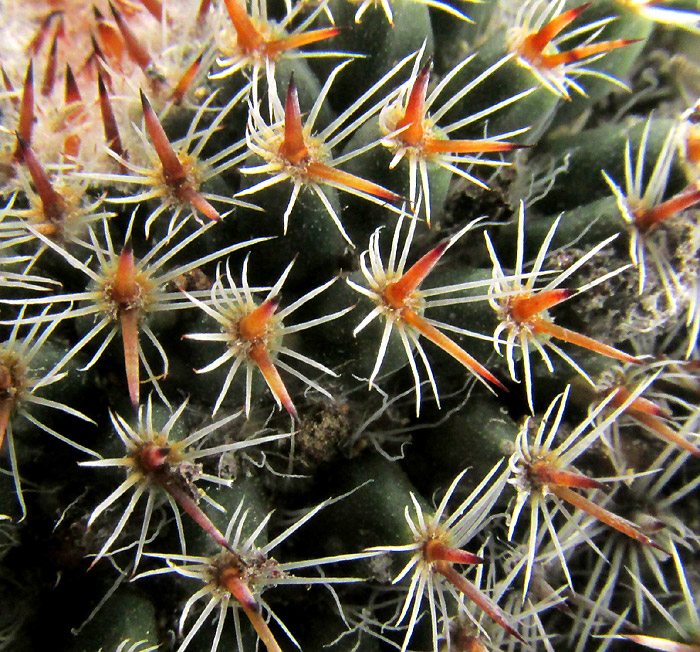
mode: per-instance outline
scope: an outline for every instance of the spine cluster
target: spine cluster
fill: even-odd
[[[252,650],[481,652],[485,650],[700,650],[700,582],[696,488],[700,482],[700,211],[699,9],[693,2],[514,0],[64,0],[0,1],[0,602],[0,650],[33,650],[49,628],[59,649],[113,652]]]

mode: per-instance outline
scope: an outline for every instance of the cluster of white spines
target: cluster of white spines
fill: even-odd
[[[0,394],[0,424],[7,437],[18,496],[24,512],[10,421],[14,413],[87,454],[97,455],[36,420],[31,414],[32,404],[52,408],[82,419],[88,417],[68,406],[39,397],[34,391],[64,379],[66,368],[92,343],[99,342],[83,370],[92,368],[119,333],[123,338],[128,390],[133,404],[140,407],[138,428],[112,413],[113,426],[127,450],[124,457],[86,462],[87,467],[127,467],[128,477],[92,511],[89,525],[132,489],[134,493],[94,561],[109,555],[143,494],[149,495],[134,564],[141,558],[158,492],[173,506],[183,554],[162,556],[171,571],[208,583],[185,606],[181,626],[198,598],[209,602],[179,648],[187,647],[210,613],[221,608],[213,648],[217,647],[229,602],[235,598],[270,651],[276,643],[257,613],[261,606],[293,638],[258,595],[268,586],[263,575],[231,586],[211,583],[211,559],[187,557],[179,509],[185,509],[239,563],[253,550],[265,555],[329,502],[325,501],[265,547],[254,544],[270,517],[263,520],[251,538],[240,541],[245,512],[238,506],[223,537],[195,505],[202,494],[186,483],[178,464],[193,465],[202,457],[288,438],[281,434],[178,453],[235,419],[228,415],[173,445],[168,432],[186,409],[183,402],[160,431],[152,425],[152,397],[141,406],[139,369],[143,367],[162,403],[171,407],[159,380],[169,372],[168,348],[149,325],[149,314],[197,307],[214,319],[224,332],[190,333],[189,339],[222,342],[227,349],[198,372],[232,363],[212,411],[222,410],[238,367],[246,367],[245,395],[228,402],[252,411],[252,374],[261,371],[275,399],[296,421],[299,417],[278,368],[325,396],[332,397],[325,385],[276,357],[283,355],[329,377],[337,372],[283,343],[285,336],[341,318],[351,306],[296,324],[283,323],[294,311],[332,287],[336,279],[320,284],[277,312],[279,295],[292,263],[258,301],[247,281],[248,257],[238,284],[227,261],[219,264],[211,290],[182,292],[172,287],[178,277],[265,238],[234,243],[186,263],[174,265],[175,258],[239,208],[254,208],[255,194],[282,182],[291,186],[280,229],[286,234],[299,193],[308,185],[350,247],[355,245],[323,188],[328,186],[384,206],[396,224],[388,262],[384,264],[377,230],[359,259],[365,285],[350,281],[352,288],[375,303],[354,329],[357,336],[375,319],[385,320],[368,386],[376,385],[391,337],[398,333],[413,377],[417,416],[422,402],[422,384],[415,357],[419,355],[438,406],[438,383],[420,337],[430,339],[489,387],[505,388],[499,380],[441,331],[490,339],[499,353],[504,344],[510,378],[517,383],[516,358],[522,353],[528,405],[535,412],[529,350],[535,348],[551,371],[548,347],[592,383],[578,363],[550,340],[554,337],[636,365],[640,360],[553,324],[546,311],[574,293],[556,293],[564,282],[614,240],[609,237],[540,287],[549,247],[559,222],[555,222],[531,267],[524,262],[524,203],[520,208],[517,258],[514,273],[505,273],[489,235],[485,238],[493,266],[492,280],[423,289],[418,287],[445,252],[480,221],[472,221],[409,268],[413,236],[423,212],[430,222],[430,165],[436,165],[485,188],[470,166],[484,164],[498,167],[508,161],[480,158],[484,152],[505,152],[517,146],[505,141],[526,132],[527,126],[479,140],[450,140],[449,135],[532,94],[534,87],[450,124],[439,121],[478,84],[515,60],[532,71],[543,87],[568,100],[571,89],[584,93],[577,76],[593,75],[617,81],[588,67],[609,50],[629,43],[596,41],[608,18],[550,39],[539,52],[527,40],[566,13],[558,33],[581,12],[567,13],[562,2],[525,2],[516,17],[520,30],[512,51],[454,92],[448,84],[475,59],[464,58],[428,93],[430,66],[422,49],[404,57],[318,133],[314,125],[337,77],[352,63],[350,53],[322,52],[347,59],[330,73],[308,115],[303,116],[292,80],[284,102],[275,75],[278,56],[335,35],[337,28],[309,29],[328,10],[323,2],[303,18],[303,3],[296,3],[279,25],[268,21],[265,3],[254,2],[249,16],[240,0],[227,0],[202,18],[193,3],[165,9],[154,35],[135,34],[155,52],[154,40],[185,42],[190,37],[167,32],[173,24],[192,26],[192,33],[216,31],[215,51],[199,40],[202,70],[214,81],[248,68],[251,77],[222,109],[215,107],[216,92],[200,102],[184,138],[169,143],[151,100],[163,119],[181,103],[197,99],[195,84],[174,95],[190,68],[172,71],[173,49],[163,48],[162,59],[143,66],[137,50],[130,53],[136,78],[120,76],[102,58],[100,79],[79,102],[102,115],[91,133],[79,126],[52,136],[44,110],[64,79],[31,108],[13,101],[18,133],[2,141],[19,173],[8,184],[11,195],[0,216],[1,288],[42,292],[38,297],[4,300],[4,305],[24,305],[9,323],[12,328],[0,365],[16,354],[26,367],[60,322],[90,316],[96,321],[53,368],[38,379],[22,378],[20,401]],[[494,519],[493,509],[509,478],[519,495],[509,513],[509,535],[514,538],[521,509],[530,500],[530,537],[518,570],[525,569],[524,595],[538,564],[556,557],[571,586],[567,563],[578,534],[558,535],[552,519],[569,515],[559,500],[552,516],[547,505],[551,479],[534,488],[523,478],[524,466],[546,458],[568,467],[626,413],[662,438],[666,431],[634,404],[651,380],[615,405],[617,393],[610,393],[568,437],[558,438],[566,397],[560,399],[554,425],[545,438],[544,424],[556,408],[552,403],[531,447],[527,425],[520,431],[509,467],[497,476],[498,464],[449,518],[446,507],[464,474],[458,474],[432,517],[424,513],[415,496],[405,515],[416,542],[359,553],[277,565],[276,584],[354,582],[354,578],[294,578],[288,573],[303,568],[401,550],[415,553],[395,581],[411,575],[407,596],[398,610],[397,625],[407,622],[402,648],[406,650],[428,596],[434,651],[448,638],[453,611],[445,596],[454,597],[460,617],[468,614],[464,593],[508,633],[511,622],[494,602],[450,567],[459,556],[425,556],[428,540],[459,549]],[[645,231],[635,230],[635,203],[660,204],[682,130],[670,132],[645,190],[643,180],[649,121],[635,163],[629,143],[625,155],[626,190],[606,175],[631,232],[630,251],[644,290],[644,251],[649,251],[673,302],[681,288],[675,270],[658,257]],[[391,169],[407,158],[409,197],[341,169],[348,162],[375,147],[392,148]],[[478,300],[490,305],[500,321],[493,335],[479,334],[422,314],[432,308]],[[44,251],[54,252],[89,281],[86,291],[42,294],[58,281],[29,273]],[[134,210],[122,247],[114,247],[104,200],[111,204],[155,202],[157,206],[144,218]],[[246,134],[208,158],[202,158],[233,111],[248,105]],[[207,191],[206,183],[235,167],[244,175],[269,175],[231,197]],[[129,236],[138,222],[149,236],[163,214],[168,220],[165,236],[140,259],[132,253]],[[625,2],[653,19],[696,25],[695,13],[653,8],[649,2]],[[336,154],[368,120],[378,120],[383,136],[358,150]],[[696,281],[688,301],[688,357],[693,352],[700,326],[700,283]],[[108,75],[117,81],[109,93],[121,117],[118,149],[101,89]],[[247,20],[256,31],[241,50],[242,30],[234,34],[230,26]],[[155,371],[140,343],[142,333],[160,357]],[[2,99],[23,100],[35,91],[27,80],[22,91],[8,91]],[[481,298],[441,298],[480,287],[487,288]],[[621,272],[616,269],[575,290],[576,295]],[[88,183],[92,189],[109,188],[108,197],[82,198]],[[387,90],[412,62],[410,78],[396,90]],[[679,430],[686,441],[698,424],[690,417]],[[34,240],[38,252],[18,255],[13,249]],[[535,607],[532,640],[545,636]],[[426,0],[425,4],[465,17],[449,4]],[[209,223],[186,236],[190,216]],[[130,49],[118,4],[112,15]],[[583,41],[566,56],[562,43],[577,36]],[[501,599],[507,585],[490,580],[489,588]],[[548,298],[537,312],[528,303],[536,294]],[[357,22],[371,9],[369,0],[358,5]],[[680,572],[681,564],[674,537],[670,552]],[[402,223],[410,219],[409,234],[401,246]],[[31,209],[14,205],[24,192]],[[392,22],[391,4],[386,0],[380,6]],[[224,484],[228,481],[204,473],[200,478]],[[15,81],[26,73],[18,68],[8,71]],[[101,163],[91,167],[87,161],[98,151]],[[589,522],[577,527],[589,540]],[[412,96],[421,110],[408,112]],[[548,533],[553,551],[541,545]],[[636,594],[649,598],[643,583]],[[21,133],[36,118],[37,128]],[[58,38],[50,25],[45,37]],[[197,20],[181,20],[182,10]]]

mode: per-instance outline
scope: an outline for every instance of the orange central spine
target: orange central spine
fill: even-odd
[[[387,285],[384,290],[384,299],[391,308],[399,310],[406,307],[406,302],[424,280],[437,263],[446,250],[449,242],[444,242],[423,256],[396,281]]]
[[[538,56],[542,54],[544,50],[559,33],[579,16],[591,5],[591,1],[571,9],[554,18],[541,29],[537,32],[530,34],[525,40],[525,48],[528,54]]]
[[[308,157],[309,153],[304,136],[297,87],[292,75],[288,88],[286,97],[285,110],[284,139],[280,147],[279,152],[287,161],[293,165],[299,165],[305,161]]]
[[[552,485],[556,485],[560,487],[572,487],[589,489],[602,488],[605,486],[602,482],[579,473],[559,469],[550,463],[540,459],[531,466],[531,474],[535,477],[537,481],[548,486]]]
[[[522,324],[527,322],[540,313],[555,306],[571,296],[575,292],[565,289],[555,289],[557,290],[543,291],[532,295],[528,293],[522,296],[516,296],[510,299],[509,305],[511,318],[518,323]]]
[[[642,232],[646,232],[680,212],[692,206],[700,201],[700,189],[691,189],[682,192],[653,208],[646,210],[639,211],[635,216],[635,225],[638,230]]]
[[[436,539],[426,542],[423,553],[425,558],[428,562],[434,562],[441,561],[453,563],[470,564],[482,564],[485,560],[479,556],[463,550],[451,548]]]
[[[654,543],[652,539],[643,534],[632,522],[611,512],[572,490],[567,487],[552,484],[547,486],[557,497],[567,502],[574,507],[583,511],[600,521],[610,526],[629,537],[645,545],[649,545],[662,550],[664,549]]]
[[[236,33],[238,47],[246,53],[253,53],[261,49],[264,43],[264,39],[261,33],[255,27],[252,22],[243,5],[237,0],[225,0],[225,4]]]
[[[431,60],[428,60],[417,76],[411,90],[404,114],[396,124],[395,130],[404,129],[397,137],[407,145],[416,147],[420,145],[424,136],[425,106],[426,95],[430,77]]]
[[[238,333],[241,339],[252,343],[262,339],[265,335],[271,318],[274,314],[279,304],[278,300],[272,298],[265,301],[253,311],[249,314],[241,318],[238,323]]]
[[[459,573],[446,561],[435,562],[435,569],[449,582],[469,599],[473,602],[493,620],[506,631],[520,641],[525,643],[524,639],[517,633],[507,620],[505,615],[497,605],[476,587]]]

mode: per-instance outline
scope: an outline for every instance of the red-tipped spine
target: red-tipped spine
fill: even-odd
[[[487,369],[474,358],[447,336],[412,310],[406,308],[402,312],[402,318],[405,323],[414,328],[476,375],[507,392],[507,388]]]
[[[68,115],[67,122],[74,124],[80,121],[82,110],[82,98],[75,78],[69,64],[66,64],[65,81],[65,101],[66,107],[71,109]],[[64,140],[64,157],[68,160],[75,160],[79,152],[80,146],[80,135],[77,133],[73,133],[66,136]]]
[[[44,18],[35,35],[30,42],[26,51],[32,56],[36,56],[39,52],[46,38],[50,32],[54,21],[58,17],[62,17],[62,11],[53,11]]]
[[[118,156],[124,159],[125,153],[121,141],[118,129],[118,125],[115,117],[107,89],[101,73],[98,70],[98,89],[101,113],[104,130],[105,140],[108,148]],[[120,162],[120,167],[124,167]]]
[[[238,327],[239,336],[246,341],[252,342],[260,339],[264,336],[270,320],[276,311],[279,305],[279,300],[276,296],[266,300],[252,312],[239,320]]]
[[[118,304],[123,344],[126,374],[129,393],[132,403],[135,407],[139,405],[140,399],[139,325],[139,311],[136,301],[139,295],[139,287],[137,281],[137,273],[134,256],[131,246],[127,244],[119,256],[117,267],[110,289],[111,299]]]
[[[159,120],[143,92],[141,92],[141,99],[146,126],[162,167],[164,182],[172,188],[175,196],[181,201],[190,205],[214,221],[218,221],[222,219],[218,212],[201,194],[192,184],[187,176],[187,172],[181,163],[171,145]]]
[[[248,353],[251,360],[256,363],[271,391],[280,403],[292,417],[296,421],[298,421],[298,414],[295,406],[281,377],[270,356],[266,346],[260,342],[255,342]]]
[[[600,54],[638,42],[641,39],[618,39],[614,40],[601,42],[575,48],[568,51],[555,54],[543,55],[543,64],[549,68],[555,68],[556,66],[569,64],[590,57]]]
[[[651,546],[666,552],[662,547],[658,545],[650,538],[641,532],[634,523],[607,510],[569,488],[553,484],[547,486],[553,494],[576,508],[581,510],[600,521],[606,524],[629,537],[645,545]]]
[[[224,0],[229,16],[236,32],[237,45],[243,52],[250,53],[257,51],[265,42],[263,37],[260,32],[256,29],[247,13],[243,4],[238,0]]]
[[[183,487],[183,479],[178,475],[171,473],[162,477],[157,476],[161,485],[193,520],[208,534],[213,538],[215,542],[235,554],[236,554],[221,532],[216,527],[209,518],[197,504],[188,490]]]
[[[66,64],[65,79],[65,90],[64,97],[66,105],[78,103],[82,101],[82,99],[76,79],[69,64]]]
[[[656,650],[662,652],[700,652],[700,644],[688,643],[682,643],[670,640],[671,639],[639,634],[622,634],[618,637],[645,647],[652,650]]]
[[[425,101],[430,77],[430,73],[432,60],[429,59],[419,73],[416,78],[411,90],[404,114],[396,124],[395,130],[406,128],[397,137],[406,144],[416,146],[420,144],[424,135]]]
[[[140,400],[140,372],[139,349],[139,310],[136,308],[121,309],[119,314],[124,352],[125,366],[129,396],[133,406],[138,407]]]
[[[331,185],[342,189],[346,189],[350,192],[355,190],[393,202],[401,201],[402,197],[378,184],[358,176],[332,167],[316,161],[310,161],[305,166],[305,170],[308,177],[327,182]]]
[[[114,63],[120,62],[125,50],[125,43],[118,30],[113,25],[108,22],[98,8],[93,5],[93,11],[96,23],[97,33],[102,47],[97,46],[96,42],[93,38],[93,50],[100,59],[104,61],[108,59]]]
[[[479,140],[456,140],[428,138],[423,141],[423,151],[430,153],[446,153],[463,154],[486,153],[511,151],[530,147],[530,145],[523,145],[515,144],[503,141]]]
[[[528,47],[538,53],[542,53],[549,43],[566,27],[583,13],[592,3],[588,2],[564,12],[550,21],[536,33],[529,36],[527,41]]]
[[[645,232],[661,223],[680,212],[700,202],[700,189],[691,187],[653,208],[642,212],[636,216],[635,225],[638,230]]]
[[[92,51],[85,63],[82,70],[87,71],[89,75],[96,74],[100,74],[107,88],[111,92],[112,88],[111,77],[104,64],[105,57],[94,35],[91,35],[91,39]]]
[[[292,49],[297,49],[335,36],[341,32],[339,28],[333,27],[307,31],[277,39],[271,40],[265,43],[264,52],[269,57],[276,57],[282,52]]]
[[[150,55],[144,46],[137,39],[118,10],[114,6],[110,1],[110,9],[126,46],[127,51],[130,57],[141,69],[145,71],[151,63],[151,59]]]
[[[172,95],[173,101],[177,104],[181,103],[200,70],[204,52],[203,54],[202,52],[190,65],[177,83]]]
[[[538,318],[531,323],[533,332],[546,334],[554,338],[559,339],[621,361],[632,364],[643,364],[640,359],[630,355],[613,347],[600,342],[592,338],[570,330],[560,326],[544,318]]]
[[[285,110],[284,139],[279,150],[280,155],[287,159],[292,165],[297,165],[303,162],[308,156],[308,149],[305,142],[299,102],[297,87],[292,74],[289,84],[286,97]]]
[[[141,99],[146,127],[162,166],[165,182],[170,185],[176,185],[180,184],[186,180],[186,173],[180,161],[175,153],[159,120],[152,108],[150,103],[143,92],[141,90]]]
[[[55,83],[58,57],[58,42],[57,35],[54,34],[45,69],[44,76],[41,88],[41,95],[47,97],[51,95],[53,91]]]
[[[163,18],[163,9],[161,3],[157,0],[141,0],[142,4],[153,17],[160,22]]]
[[[258,607],[257,601],[249,586],[241,577],[240,571],[236,568],[230,568],[223,571],[218,579],[221,586],[234,596],[241,606],[250,609],[257,611]]]
[[[201,0],[197,15],[197,21],[200,23],[204,21],[209,12],[211,8],[212,0]]]
[[[247,355],[257,365],[273,394],[279,402],[296,421],[298,418],[296,408],[280,375],[271,358],[264,338],[267,332],[270,320],[274,314],[279,304],[279,299],[275,297],[266,300],[251,313],[239,320],[237,327],[240,339],[251,344]]]
[[[700,450],[678,432],[669,426],[659,417],[649,414],[641,412],[630,412],[629,415],[635,420],[646,427],[650,431],[660,438],[671,443],[688,452],[697,458],[700,458]]]
[[[406,301],[411,295],[420,285],[432,270],[449,246],[449,242],[445,241],[423,256],[406,271],[399,280],[386,286],[384,293],[384,298],[388,305],[395,309],[400,309],[404,307]]]
[[[24,81],[17,132],[18,136],[27,144],[31,143],[31,138],[34,121],[34,94],[33,63],[30,59]],[[18,146],[15,151],[15,157],[19,162],[23,162],[22,153],[20,149],[18,139]]]
[[[268,652],[282,652],[268,624],[261,614],[259,606],[248,584],[242,579],[237,571],[233,571],[223,576],[221,582],[224,588],[230,592],[232,596],[236,599]]]
[[[565,487],[572,487],[588,489],[600,489],[606,486],[602,482],[579,473],[558,469],[550,463],[545,461],[538,461],[532,467],[531,472],[532,476],[542,483],[548,485],[554,484]]]
[[[195,190],[193,186],[188,183],[184,183],[176,189],[175,194],[177,198],[184,202],[189,204],[195,209],[213,221],[219,222],[223,219],[220,214],[202,194]]]
[[[0,63],[0,74],[2,78],[3,84],[7,92],[11,94],[14,93],[14,87],[3,66]],[[19,99],[15,97],[12,97],[11,100],[15,106],[19,106]]]
[[[484,563],[484,559],[472,553],[459,549],[451,548],[440,542],[436,538],[425,544],[424,551],[424,555],[427,561],[431,562],[442,561],[453,563],[468,564],[480,564]]]
[[[572,296],[576,292],[568,289],[554,289],[556,290],[544,291],[529,296],[515,297],[511,300],[510,307],[510,315],[515,322],[523,323],[528,321],[537,315],[557,305]]]
[[[435,564],[437,572],[444,576],[446,580],[462,593],[507,632],[523,643],[525,642],[521,635],[511,626],[502,610],[489,598],[481,591],[458,572],[447,562],[438,562]]]
[[[119,256],[117,267],[110,289],[111,296],[117,302],[127,307],[134,301],[134,297],[138,294],[138,287],[136,281],[136,266],[132,248],[130,244],[126,244]]]
[[[631,402],[625,410],[626,414],[633,415],[637,413],[643,413],[659,417],[668,417],[671,413],[667,410],[647,399],[643,397],[639,396]],[[612,407],[621,407],[624,403],[630,399],[631,395],[629,391],[623,386],[615,387],[615,393],[609,404]]]
[[[17,137],[18,145],[17,143],[18,150],[21,154],[21,158],[28,169],[35,187],[42,203],[43,212],[46,220],[52,222],[58,222],[62,220],[63,216],[63,200],[60,194],[55,191],[49,179],[30,146],[18,132]]]

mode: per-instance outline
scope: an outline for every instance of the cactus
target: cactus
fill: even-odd
[[[522,0],[127,0],[0,2],[0,582],[0,650],[34,651],[51,630],[55,648],[82,652],[254,650],[463,652],[489,650],[700,650],[697,490],[700,476],[700,143],[697,51],[700,11],[695,0]]]

